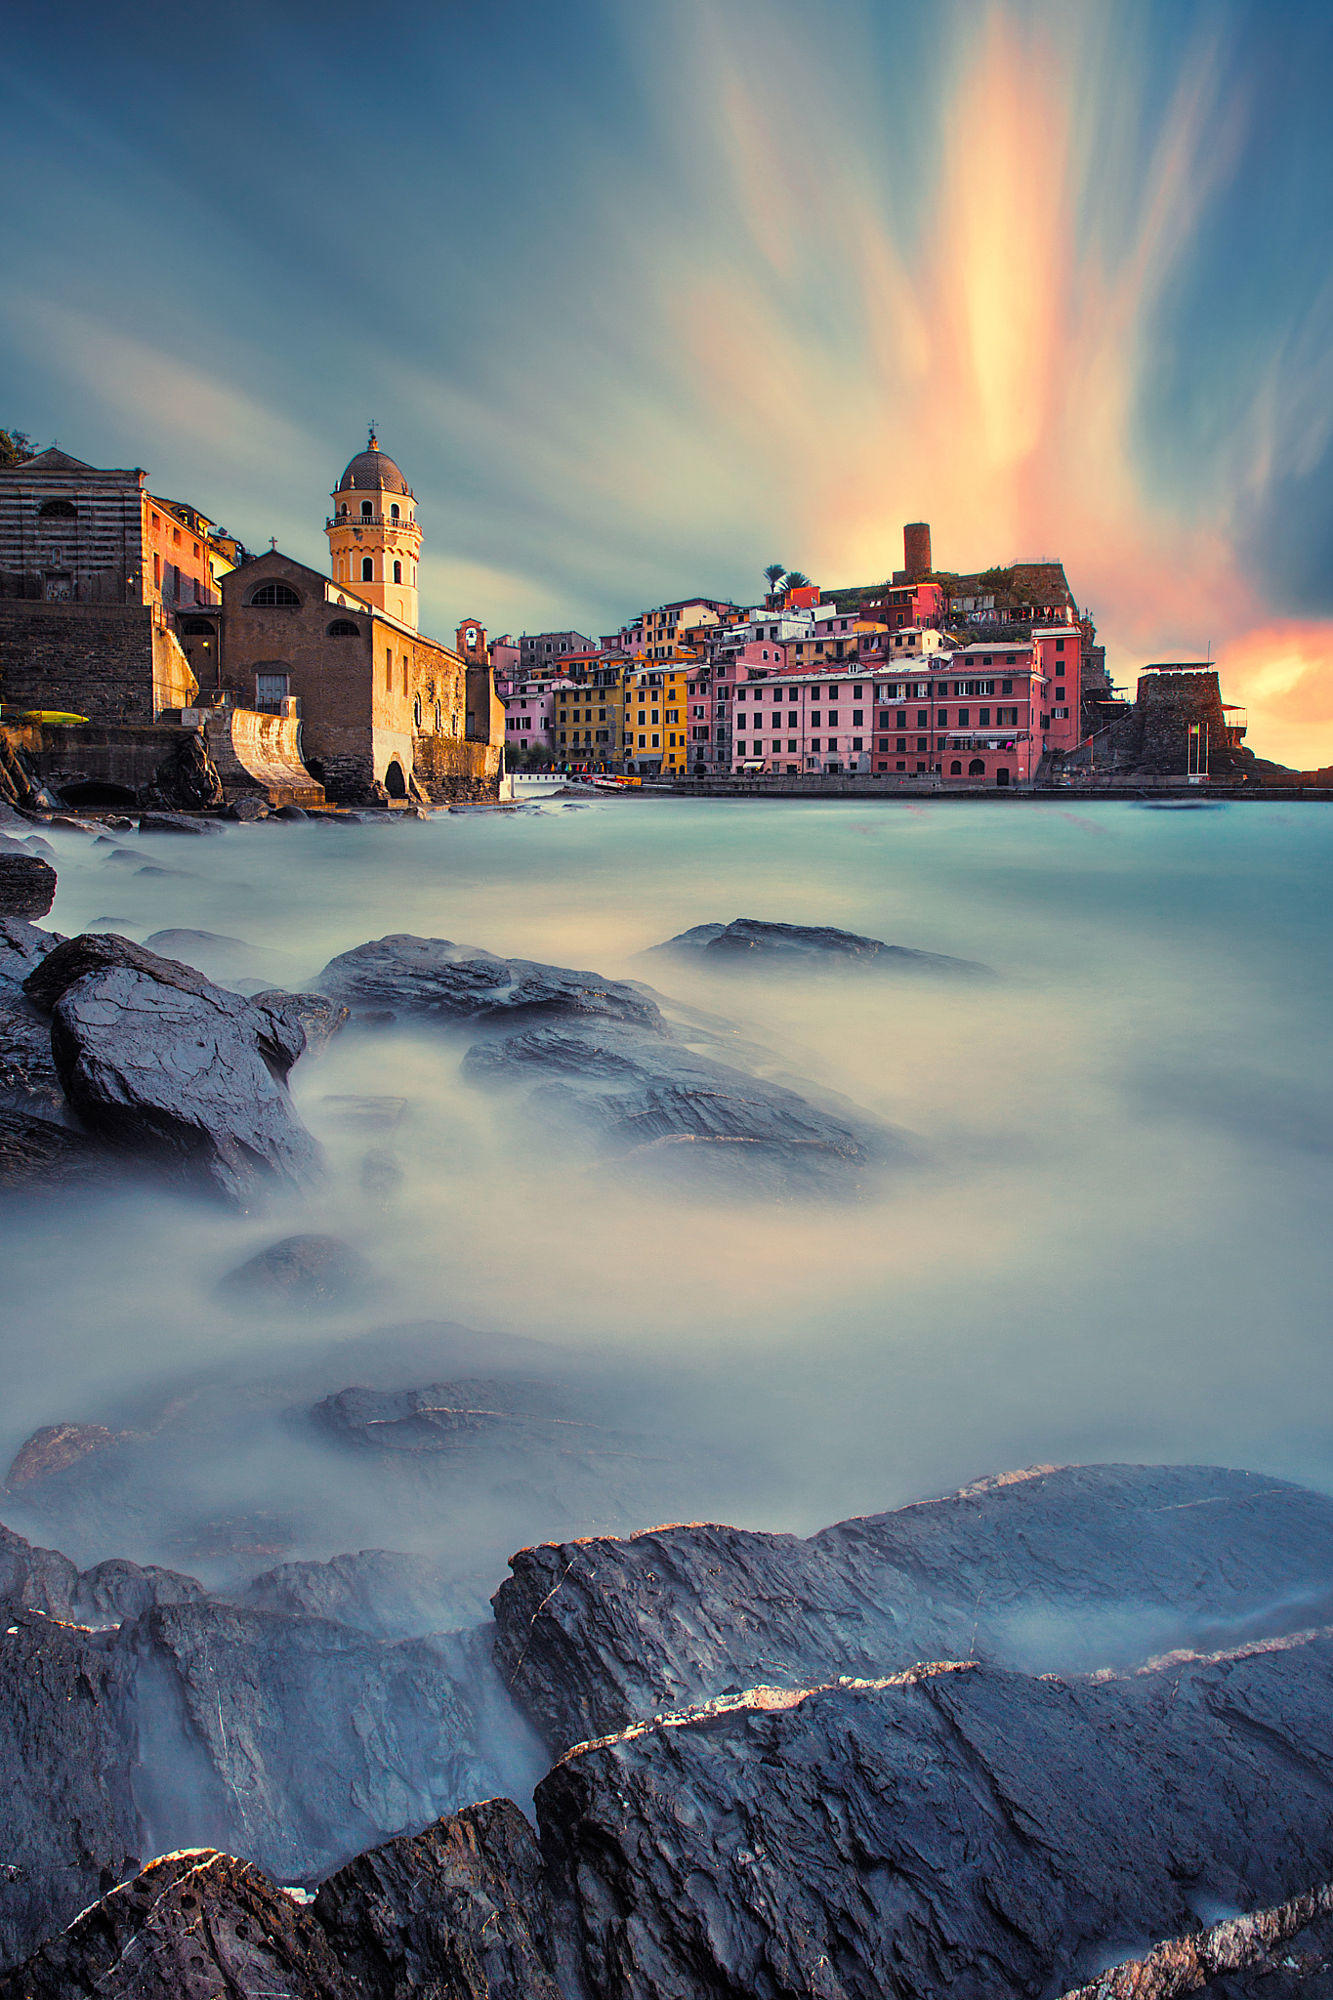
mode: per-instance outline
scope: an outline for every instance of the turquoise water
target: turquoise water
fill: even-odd
[[[566,1150],[522,1111],[464,1085],[459,1042],[400,1031],[341,1039],[294,1072],[297,1102],[328,1153],[328,1178],[309,1194],[239,1217],[172,1193],[134,1193],[0,1219],[9,1297],[2,1457],[39,1423],[101,1419],[118,1399],[197,1365],[245,1368],[255,1353],[312,1352],[333,1333],[442,1317],[584,1355],[589,1375],[645,1369],[644,1425],[664,1392],[698,1452],[696,1514],[804,1530],[1016,1465],[1077,1459],[1206,1460],[1266,1469],[1333,1489],[1333,1383],[1328,1366],[1333,1119],[1329,1048],[1333,808],[1255,803],[1176,813],[1127,804],[608,800],[592,805],[366,827],[238,826],[219,839],[125,840],[177,874],[144,877],[63,833],[54,929],[110,922],[138,939],[164,927],[206,928],[244,941],[226,976],[302,985],[336,952],[386,932],[409,931],[644,980],[730,1021],[773,1069],[837,1091],[919,1139],[921,1162],[855,1201],[746,1203],[661,1189]],[[637,954],[691,924],[741,915],[842,926],[906,945],[983,960],[1001,976],[992,985],[686,972]],[[360,1247],[381,1275],[374,1310],[331,1326],[237,1326],[211,1299],[214,1279],[262,1244],[295,1229],[330,1230]],[[336,1101],[360,1094],[404,1100],[377,1145],[395,1155],[398,1186],[368,1198],[360,1171],[368,1136]],[[261,1500],[272,1468],[261,1458],[237,1468],[228,1505]],[[388,1535],[385,1522],[342,1514],[330,1536]]]

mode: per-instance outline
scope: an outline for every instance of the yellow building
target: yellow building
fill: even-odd
[[[555,683],[552,695],[553,751],[556,764],[619,770],[623,755],[624,700],[623,695],[624,663],[616,660],[594,665],[590,660],[577,662],[569,676]]]
[[[624,679],[624,769],[642,775],[684,775],[688,765],[688,677],[698,666],[698,656],[682,648],[672,647],[670,657],[655,661],[651,666],[628,667]]]

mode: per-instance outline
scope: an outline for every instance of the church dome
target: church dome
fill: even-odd
[[[411,491],[400,469],[391,457],[379,450],[376,438],[372,432],[368,447],[352,458],[341,477],[335,490],[339,492],[355,489],[383,490],[411,496]]]

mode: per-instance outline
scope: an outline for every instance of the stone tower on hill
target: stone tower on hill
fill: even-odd
[[[355,591],[358,596],[415,630],[419,623],[417,571],[422,535],[415,518],[415,498],[396,462],[380,450],[373,428],[366,448],[350,460],[332,496],[334,511],[326,523],[333,579]]]

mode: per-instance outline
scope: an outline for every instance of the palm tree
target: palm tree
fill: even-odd
[[[798,570],[792,570],[785,575],[784,582],[784,589],[789,591],[809,586],[810,580],[806,574]]]
[[[765,568],[763,572],[768,582],[770,595],[776,594],[779,585],[785,574],[785,566],[780,563],[772,563]]]

